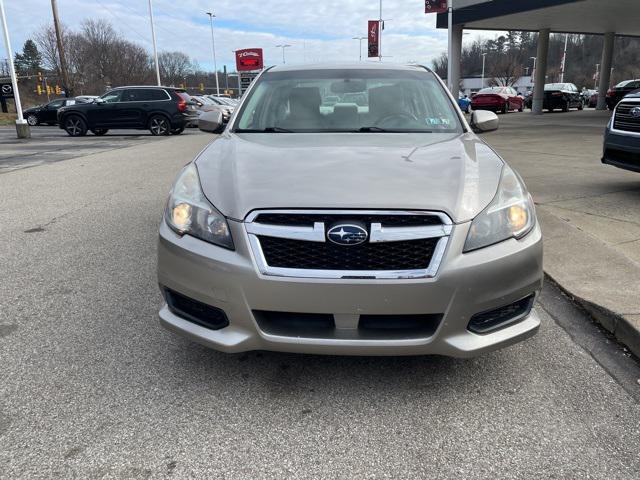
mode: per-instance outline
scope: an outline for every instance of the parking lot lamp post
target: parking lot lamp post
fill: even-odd
[[[159,86],[161,85],[161,81],[159,67],[156,38],[155,32],[153,12],[152,0],[148,0],[150,19],[152,38],[154,56],[157,84]]]
[[[359,42],[359,60],[362,61],[362,41],[365,39],[367,39],[367,37],[352,37],[352,39],[360,41]]]
[[[9,34],[4,6],[4,0],[0,0],[0,18],[2,25],[4,36],[4,40],[8,58],[7,62],[8,64],[16,110],[18,117],[16,121],[16,132],[18,138],[30,138],[30,129],[28,124],[24,119],[22,113],[22,109],[13,59],[12,54],[13,51],[11,47]]]
[[[568,42],[568,38],[569,38],[568,34],[566,34],[565,39],[564,51],[562,59],[561,66],[560,83],[564,83],[564,79],[566,63],[566,59]]]
[[[594,90],[596,90],[598,85],[599,71],[600,64],[596,64],[596,72],[594,78]]]
[[[216,91],[216,96],[220,96],[219,87],[219,83],[217,65],[216,59],[215,44],[213,25],[213,18],[216,16],[211,12],[205,12],[209,17],[210,21],[211,39],[212,43],[213,63],[215,73]]]
[[[487,53],[486,52],[482,54],[483,59],[482,62],[482,81],[481,88],[482,90],[485,86],[485,65],[486,57]]]
[[[285,58],[285,49],[292,46],[289,44],[279,44],[281,45],[276,45],[277,48],[282,48],[282,63],[284,64],[286,63]]]

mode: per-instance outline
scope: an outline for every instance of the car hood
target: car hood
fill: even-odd
[[[346,134],[226,133],[202,151],[196,161],[204,194],[225,216],[241,220],[254,209],[281,208],[312,208],[432,210],[446,212],[455,223],[469,221],[485,208],[495,195],[504,163],[495,152],[473,134],[395,134],[373,133]]]
[[[42,109],[43,107],[43,105],[36,105],[38,106],[33,106],[23,110],[23,113],[29,113],[38,111]]]

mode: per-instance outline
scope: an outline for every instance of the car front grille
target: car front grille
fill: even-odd
[[[371,271],[427,269],[431,261],[438,239],[434,238],[395,242],[375,243],[364,243],[360,245],[348,246],[337,245],[330,242],[312,242],[262,236],[258,236],[267,264],[274,267],[319,270]]]
[[[626,131],[636,133],[640,133],[640,117],[634,117],[630,111],[636,107],[640,107],[640,103],[628,103],[622,102],[617,106],[613,126],[614,129],[622,131]]]
[[[268,213],[261,213],[255,218],[254,222],[276,225],[301,226],[312,226],[316,222],[320,222],[329,225],[337,223],[347,217],[333,213],[287,213],[272,212]],[[348,215],[349,220],[361,222],[368,224],[373,223],[379,223],[383,226],[405,227],[435,225],[441,225],[442,221],[441,217],[437,215],[411,214],[395,214],[391,213],[385,214],[359,214]]]
[[[447,216],[439,212],[346,210],[342,211],[321,211],[272,210],[254,212],[247,217],[245,224],[253,254],[260,272],[267,275],[312,278],[422,278],[435,276],[452,230],[452,223]],[[357,225],[366,239],[355,244],[337,241],[330,232]]]

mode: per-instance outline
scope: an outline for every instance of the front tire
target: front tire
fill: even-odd
[[[569,101],[566,101],[563,106],[562,109],[563,112],[568,112],[570,108]]]
[[[73,137],[82,136],[86,135],[87,131],[87,127],[86,123],[83,118],[77,115],[71,115],[64,119],[64,128],[68,135]]]
[[[508,103],[505,103],[502,108],[501,112],[504,114],[507,114],[509,112],[509,108]]]
[[[98,128],[94,129],[91,129],[91,131],[94,135],[98,136],[102,136],[106,134],[108,131],[108,129],[104,128]]]
[[[580,102],[578,106],[578,110],[581,111],[584,109],[584,103],[582,102]]]
[[[165,116],[161,115],[154,115],[149,122],[149,129],[152,135],[157,136],[165,136],[171,134],[171,127],[169,121]]]
[[[29,114],[26,119],[29,126],[36,126],[39,124],[39,120],[36,114]]]

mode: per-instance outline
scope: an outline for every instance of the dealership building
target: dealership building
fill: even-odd
[[[533,114],[542,114],[550,33],[595,34],[604,36],[599,87],[598,109],[606,109],[605,98],[609,86],[616,36],[640,36],[640,0],[451,0],[453,5],[452,51],[450,53],[452,61],[450,80],[453,95],[457,97],[460,80],[460,63],[464,30],[517,30],[538,32],[537,63],[534,82]],[[437,24],[438,28],[448,28],[448,13],[438,14]]]

